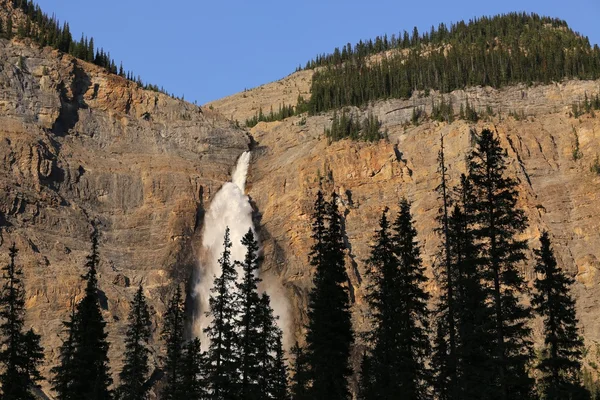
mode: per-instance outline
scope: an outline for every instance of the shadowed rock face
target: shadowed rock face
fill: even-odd
[[[45,376],[56,362],[62,327],[73,299],[79,299],[83,288],[80,278],[90,245],[91,221],[98,220],[101,233],[99,286],[109,334],[113,372],[118,372],[123,352],[123,338],[129,305],[138,285],[143,284],[156,322],[160,320],[168,297],[175,285],[189,279],[195,265],[195,235],[201,225],[204,207],[229,176],[238,156],[249,147],[248,135],[214,113],[164,95],[139,89],[135,84],[52,50],[0,40],[0,186],[1,262],[6,262],[8,245],[14,241],[20,249],[18,261],[24,268],[27,297],[27,323],[41,334],[46,353]],[[157,345],[158,329],[153,338]]]

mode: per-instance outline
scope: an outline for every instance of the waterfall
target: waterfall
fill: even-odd
[[[218,261],[223,251],[223,241],[226,228],[229,226],[232,244],[231,255],[232,260],[243,261],[247,249],[241,243],[242,238],[251,228],[258,241],[252,219],[253,210],[248,197],[244,194],[247,175],[251,156],[251,152],[244,152],[240,157],[232,174],[232,181],[225,183],[215,196],[204,218],[201,253],[199,258],[197,275],[198,279],[193,294],[197,305],[196,310],[193,329],[195,335],[201,339],[202,346],[205,350],[209,342],[203,331],[211,322],[205,315],[208,310],[209,299],[215,276],[219,276],[221,272]],[[288,304],[280,284],[277,280],[270,277],[266,279],[259,289],[267,292],[270,296],[275,315],[279,316],[279,326],[284,330],[284,337],[287,337],[288,309]],[[242,271],[238,267],[238,279],[242,279]]]

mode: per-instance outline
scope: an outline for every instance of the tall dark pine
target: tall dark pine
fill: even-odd
[[[474,234],[481,247],[480,265],[484,272],[484,277],[491,290],[491,302],[493,310],[493,323],[495,370],[498,388],[496,392],[499,399],[506,400],[531,398],[533,380],[528,376],[527,368],[532,356],[529,322],[531,315],[530,309],[520,302],[520,298],[524,293],[525,287],[523,278],[518,266],[525,260],[524,250],[528,247],[524,241],[516,238],[528,226],[524,212],[517,208],[517,184],[515,180],[506,176],[506,154],[499,141],[490,130],[485,129],[476,138],[476,146],[469,158],[469,178],[472,183],[475,197],[474,216]]]
[[[82,277],[86,282],[84,298],[76,305],[70,324],[69,339],[72,353],[72,357],[61,357],[61,367],[67,367],[63,370],[59,366],[58,372],[67,374],[65,382],[57,373],[55,377],[55,382],[63,386],[65,393],[58,399],[79,399],[102,400],[110,399],[112,395],[109,388],[112,383],[109,368],[107,335],[99,301],[97,279],[97,269],[99,262],[98,246],[99,238],[95,225],[91,236],[92,246],[91,252],[87,257],[86,267],[88,272]],[[66,347],[64,352],[69,352]]]
[[[291,400],[309,400],[308,387],[309,373],[307,364],[306,355],[302,347],[297,343],[292,347],[291,351],[294,361],[292,365],[292,375],[290,381],[290,394]]]
[[[452,205],[445,157],[443,134],[440,139],[440,150],[438,156],[438,172],[440,176],[440,183],[437,189],[441,202],[438,219],[440,226],[437,230],[441,240],[441,261],[437,266],[438,283],[440,287],[440,295],[437,306],[436,337],[434,343],[434,352],[437,362],[433,363],[436,379],[436,391],[440,399],[459,399],[457,368],[457,339],[455,307],[456,276],[456,267],[452,258],[449,227],[449,219]]]
[[[494,356],[492,346],[494,337],[490,325],[492,321],[492,311],[488,303],[489,289],[482,284],[484,272],[479,263],[480,247],[476,242],[473,230],[474,196],[472,183],[462,174],[456,200],[449,217],[448,229],[451,259],[454,266],[455,299],[457,370],[457,383],[454,387],[458,392],[459,399],[466,400],[477,400],[483,398],[494,398],[495,388]],[[438,370],[436,382],[443,385],[438,379],[444,377],[443,370],[441,376]],[[446,323],[444,319],[437,323]],[[446,384],[446,390],[451,387]],[[441,341],[439,334],[437,340]]]
[[[257,387],[259,372],[258,351],[257,346],[260,328],[256,320],[260,300],[257,286],[260,281],[257,274],[258,265],[257,261],[258,245],[250,228],[243,238],[242,243],[247,249],[244,260],[241,264],[243,272],[243,280],[237,284],[237,289],[239,296],[239,303],[241,306],[241,317],[239,323],[238,336],[241,377],[240,395],[240,399],[258,399],[259,391]]]
[[[119,375],[121,382],[117,392],[117,397],[121,400],[145,400],[147,397],[148,388],[145,384],[149,373],[148,359],[149,351],[148,345],[151,335],[151,328],[152,324],[148,308],[141,284],[140,285],[132,302],[128,319],[128,327],[125,340],[125,360],[123,368]]]
[[[364,368],[361,372],[361,391],[360,395],[362,399],[388,398],[398,391],[403,383],[400,376],[403,366],[399,364],[403,361],[398,336],[401,330],[399,325],[402,321],[398,316],[399,311],[403,306],[401,297],[398,292],[399,266],[399,261],[395,254],[395,248],[386,208],[382,214],[379,223],[379,228],[376,232],[368,264],[367,273],[371,281],[367,289],[367,298],[372,316],[373,328],[366,338],[372,349],[370,354],[365,354],[362,364]]]
[[[274,397],[274,378],[275,354],[278,335],[280,331],[276,323],[276,319],[273,314],[273,311],[270,305],[270,297],[264,292],[260,298],[256,314],[256,323],[258,328],[258,332],[256,345],[257,349],[256,356],[258,372],[257,376],[256,393],[258,399],[270,399]]]
[[[552,249],[548,233],[544,231],[540,237],[541,247],[535,250],[536,262],[535,268],[536,278],[534,284],[535,290],[532,301],[536,313],[544,319],[544,347],[542,351],[542,358],[537,367],[541,374],[538,385],[541,397],[546,400],[573,399],[589,399],[590,395],[581,385],[581,361],[584,344],[577,327],[578,322],[575,309],[575,302],[569,290],[574,281],[558,268]]]
[[[199,339],[195,338],[187,343],[184,347],[181,365],[181,381],[179,393],[180,393],[179,400],[201,400],[208,399],[208,393],[206,390],[204,379],[205,365],[205,360],[204,355],[201,351],[201,344]]]
[[[162,338],[166,346],[166,354],[163,367],[165,374],[165,383],[163,387],[161,399],[166,400],[181,400],[181,373],[183,357],[184,314],[184,303],[180,287],[178,286],[171,300],[165,313],[162,332]]]
[[[76,400],[72,391],[72,386],[77,373],[74,362],[75,336],[76,319],[75,304],[73,303],[69,321],[62,322],[68,335],[59,349],[59,364],[52,368],[51,372],[53,376],[51,381],[53,390],[57,393],[56,398],[60,400]]]
[[[2,399],[19,400],[36,399],[31,391],[37,384],[41,377],[38,371],[38,366],[43,359],[43,353],[39,343],[40,337],[32,331],[23,332],[25,311],[24,291],[21,268],[16,265],[15,261],[18,251],[14,243],[9,250],[10,263],[2,268],[4,283],[0,295],[0,316],[2,320],[0,327],[0,364],[2,368],[0,379]]]
[[[350,349],[354,339],[351,321],[349,295],[347,285],[348,279],[345,267],[342,221],[337,206],[338,197],[334,194],[330,203],[325,201],[320,191],[317,196],[313,217],[313,244],[310,257],[311,265],[315,267],[314,286],[310,293],[308,314],[309,318],[306,341],[307,359],[311,374],[310,399],[339,400],[350,398],[348,379],[351,374],[349,363]]]
[[[430,345],[428,336],[429,322],[429,314],[427,306],[429,296],[423,288],[427,280],[424,274],[420,253],[420,249],[416,240],[417,233],[414,227],[410,209],[410,204],[405,198],[400,201],[400,210],[392,226],[393,253],[397,260],[398,266],[393,278],[396,286],[394,304],[397,314],[393,327],[397,343],[393,348],[395,360],[394,365],[399,367],[399,382],[391,383],[403,393],[406,399],[423,399],[427,397],[427,389],[426,385],[430,377],[430,373],[424,364],[430,352]]]
[[[239,304],[235,291],[235,283],[237,279],[237,273],[231,258],[231,245],[229,229],[227,227],[224,239],[224,250],[219,261],[221,268],[221,275],[215,278],[209,301],[209,310],[206,316],[211,318],[211,324],[204,330],[210,341],[207,357],[207,382],[208,388],[211,393],[211,399],[218,400],[225,400],[236,399],[239,386],[239,357],[236,346],[237,338],[236,328],[238,324]]]
[[[285,354],[283,347],[283,333],[280,329],[276,329],[273,337],[275,354],[271,371],[271,375],[272,399],[277,400],[289,400],[289,392],[288,387],[289,383],[288,378],[288,371],[286,363]]]

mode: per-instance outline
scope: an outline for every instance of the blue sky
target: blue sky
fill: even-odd
[[[96,44],[109,51],[116,61],[122,60],[125,67],[142,76],[145,81],[154,83],[179,96],[183,94],[187,100],[201,104],[284,77],[317,54],[332,51],[335,47],[384,34],[390,34],[417,26],[421,32],[441,22],[448,23],[483,15],[491,15],[513,11],[526,11],[565,19],[573,29],[589,37],[592,44],[600,44],[600,2],[596,0],[541,0],[459,1],[437,0],[404,1],[372,0],[333,0],[267,1],[218,0],[209,2],[200,0],[163,1],[123,0],[84,1],[80,0],[37,0],[44,11],[70,23],[72,33],[78,38],[82,32],[94,37]]]

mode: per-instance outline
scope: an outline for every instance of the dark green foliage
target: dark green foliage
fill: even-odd
[[[372,346],[371,354],[362,361],[368,368],[368,374],[363,375],[362,385],[368,393],[361,393],[361,397],[366,399],[392,398],[400,392],[408,399],[421,399],[426,397],[426,386],[428,375],[425,366],[425,360],[429,353],[427,295],[422,288],[426,280],[420,258],[419,249],[415,240],[416,234],[410,213],[410,205],[405,199],[400,202],[400,211],[391,229],[387,217],[387,210],[382,214],[369,261],[370,269],[368,270],[371,282],[367,290],[367,298],[372,313],[373,327],[368,339]]]
[[[536,262],[535,268],[536,278],[534,282],[535,292],[532,299],[532,304],[536,313],[544,319],[544,346],[542,350],[542,358],[537,367],[541,374],[538,384],[538,389],[542,399],[548,400],[571,399],[589,399],[589,394],[581,385],[581,363],[583,347],[583,340],[580,336],[577,326],[578,322],[575,309],[575,302],[570,293],[570,286],[574,281],[559,269],[552,250],[548,233],[544,231],[540,238],[541,248],[535,250]]]
[[[67,333],[67,337],[59,349],[59,359],[60,363],[56,366],[52,368],[51,372],[53,376],[52,382],[52,388],[57,394],[56,398],[60,400],[76,400],[71,390],[76,373],[74,360],[75,338],[76,315],[75,310],[75,304],[72,304],[72,308],[69,321],[62,322]]]
[[[499,141],[490,130],[485,129],[476,138],[476,146],[469,158],[469,179],[472,183],[474,196],[473,211],[474,236],[480,245],[481,254],[478,263],[482,271],[482,276],[491,293],[489,300],[493,311],[492,322],[490,329],[494,336],[493,350],[498,389],[496,393],[499,399],[507,400],[516,398],[523,399],[530,398],[532,391],[532,381],[526,371],[532,356],[529,322],[531,315],[530,309],[520,302],[520,297],[524,294],[525,288],[524,282],[519,266],[525,259],[524,251],[527,247],[525,242],[515,238],[525,230],[527,222],[524,212],[516,207],[518,194],[516,188],[518,183],[513,179],[506,176],[506,153],[501,147]]]
[[[178,391],[179,395],[178,400],[201,400],[208,399],[208,393],[205,388],[204,377],[205,359],[204,355],[201,351],[201,344],[198,338],[189,341],[184,347],[181,360],[180,387]]]
[[[474,85],[491,86],[497,88],[517,83],[528,83],[535,82],[548,83],[566,78],[597,79],[600,75],[600,49],[596,46],[592,48],[587,38],[575,33],[562,20],[523,13],[512,13],[493,17],[485,17],[456,23],[448,28],[442,24],[437,28],[418,36],[405,34],[403,40],[394,37],[387,41],[379,38],[374,41],[360,42],[353,47],[348,44],[341,52],[338,48],[333,54],[320,56],[307,64],[307,68],[326,67],[315,72],[312,82],[309,112],[316,113],[345,106],[362,106],[373,100],[392,98],[408,98],[416,91],[435,89],[444,93]],[[388,49],[398,49],[405,50],[375,61],[368,60],[369,56]],[[423,54],[426,45],[427,55]]]
[[[288,373],[282,339],[283,331],[277,329],[273,338],[275,350],[275,356],[273,360],[273,364],[271,373],[272,387],[271,398],[277,400],[289,400],[288,385]]]
[[[224,240],[224,250],[219,261],[221,268],[221,275],[215,278],[209,301],[209,310],[206,315],[212,319],[210,326],[204,330],[210,341],[210,345],[207,354],[207,387],[212,393],[212,398],[218,400],[236,399],[239,383],[239,356],[235,345],[238,341],[237,337],[238,311],[240,305],[235,292],[235,283],[237,279],[237,273],[231,258],[231,244],[229,231],[227,227]]]
[[[258,399],[259,392],[257,386],[258,379],[261,372],[258,357],[258,344],[261,333],[260,321],[257,321],[260,310],[260,299],[257,286],[260,281],[257,275],[258,265],[257,261],[258,245],[250,228],[243,238],[242,243],[247,250],[244,260],[241,264],[243,272],[243,280],[237,284],[238,301],[241,306],[241,314],[239,322],[238,338],[240,369],[241,374],[240,391],[241,399]]]
[[[54,368],[54,387],[58,394],[58,399],[79,399],[104,400],[112,398],[112,394],[109,388],[112,383],[109,368],[107,334],[105,330],[106,323],[103,318],[98,295],[97,270],[100,261],[98,252],[99,234],[95,225],[91,236],[92,248],[85,265],[87,272],[82,278],[86,281],[85,295],[81,301],[76,305],[69,322],[65,324],[68,332],[68,337],[61,348],[60,354],[61,360],[60,365]]]
[[[282,376],[286,372],[281,370],[277,359],[278,347],[281,351],[281,331],[277,326],[273,311],[270,305],[270,297],[264,292],[259,301],[256,314],[256,325],[259,329],[256,344],[257,350],[256,355],[258,371],[257,382],[255,394],[257,399],[273,399],[283,395],[282,391],[286,386],[282,380]]]
[[[451,387],[458,391],[458,395],[453,390],[452,395],[463,400],[474,400],[484,398],[494,398],[496,390],[492,348],[494,337],[490,329],[491,309],[488,304],[489,290],[483,284],[484,274],[479,264],[480,246],[476,241],[474,233],[474,192],[471,182],[462,174],[455,202],[448,219],[448,237],[452,279],[454,289],[454,308],[456,336],[456,384]]]
[[[440,176],[440,184],[436,188],[442,203],[439,211],[438,220],[440,226],[437,231],[441,238],[440,255],[441,262],[436,267],[440,292],[437,307],[436,334],[433,345],[432,363],[434,370],[434,389],[440,399],[458,399],[457,350],[457,339],[455,303],[456,265],[452,258],[452,248],[449,222],[451,203],[450,192],[445,157],[443,135],[440,139],[440,150],[438,154],[438,172]]]
[[[260,108],[257,114],[253,117],[245,121],[245,126],[249,128],[256,126],[260,122],[267,122],[280,121],[292,116],[299,114],[296,110],[294,106],[283,103],[279,107],[278,111],[274,112],[272,107],[268,115],[264,115],[262,108]],[[300,96],[299,101],[303,100]]]
[[[165,376],[161,399],[166,400],[178,400],[182,399],[181,394],[182,366],[184,354],[184,346],[183,342],[184,332],[184,303],[180,287],[178,286],[169,304],[164,316],[164,321],[162,331],[162,338],[166,346],[166,354],[163,366]]]
[[[290,394],[291,400],[308,400],[310,399],[308,391],[309,379],[309,372],[305,352],[296,341],[294,346],[291,350],[294,360],[292,368],[292,374],[290,382]]]
[[[347,138],[354,140],[375,141],[386,137],[385,133],[380,133],[381,123],[374,114],[369,114],[361,123],[358,116],[347,115],[344,109],[340,118],[336,112],[334,112],[331,128],[326,128],[324,132],[326,137],[331,141],[335,141]]]
[[[350,347],[353,342],[353,332],[351,323],[349,294],[346,286],[348,278],[345,268],[345,247],[343,239],[342,222],[337,206],[338,197],[334,194],[330,203],[325,201],[321,192],[318,192],[314,208],[312,236],[313,240],[310,257],[311,265],[315,267],[314,286],[309,295],[306,358],[310,369],[311,385],[309,389],[310,399],[336,400],[349,399],[348,379],[351,374],[349,365]]]
[[[15,261],[18,251],[14,243],[9,250],[10,262],[2,268],[4,281],[0,295],[0,316],[2,320],[0,327],[0,363],[2,370],[0,381],[2,394],[1,398],[8,400],[35,400],[32,389],[37,387],[37,382],[42,379],[37,369],[43,358],[43,350],[40,346],[40,337],[31,330],[24,332],[25,303],[21,268],[16,265]]]
[[[148,388],[145,384],[149,373],[148,358],[150,352],[148,345],[151,335],[151,328],[152,324],[142,286],[140,286],[131,304],[130,312],[128,318],[128,327],[125,340],[125,360],[123,368],[119,375],[121,383],[117,391],[117,396],[119,400],[145,400],[147,397]]]
[[[475,109],[470,105],[468,98],[466,100],[464,111],[464,117],[462,114],[460,118],[470,122],[476,122],[479,120],[479,116]],[[461,105],[461,110],[463,109]]]

